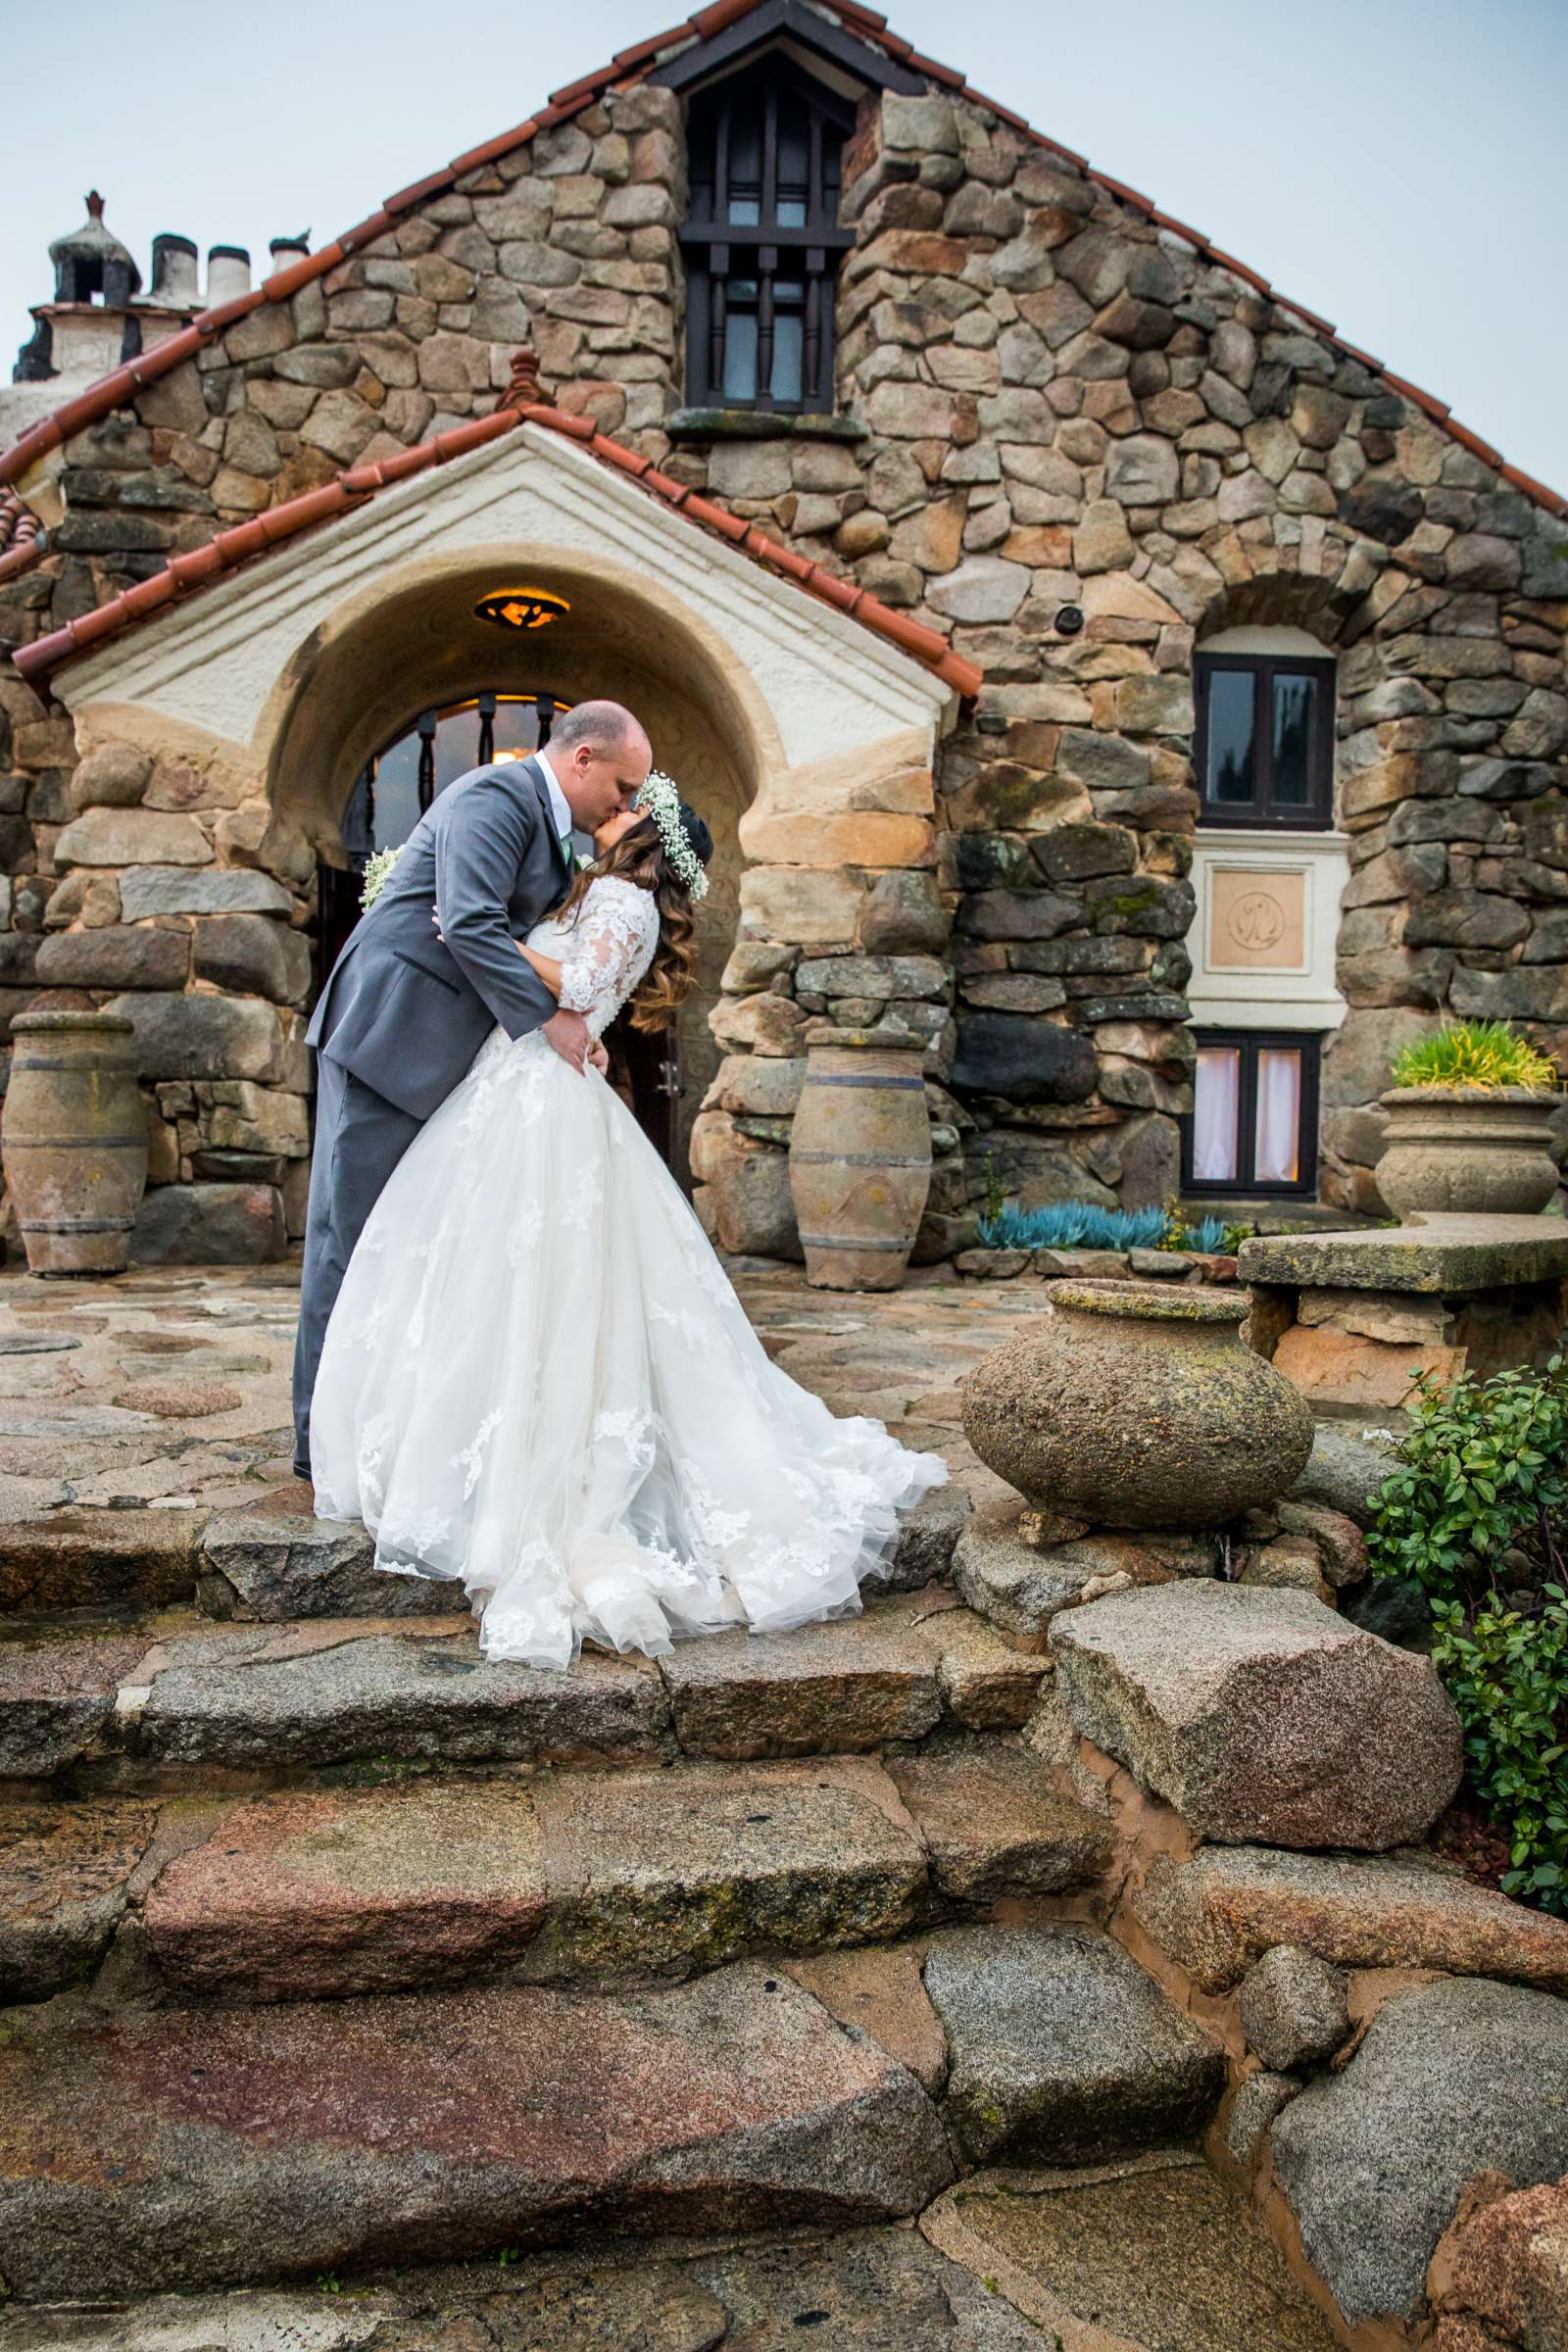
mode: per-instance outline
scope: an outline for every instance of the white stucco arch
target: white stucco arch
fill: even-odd
[[[821,806],[821,774],[929,763],[935,741],[956,707],[953,691],[912,658],[689,522],[557,432],[525,424],[480,449],[368,498],[362,506],[259,557],[233,576],[177,603],[62,668],[52,684],[86,739],[144,737],[159,727],[201,730],[272,782],[303,701],[336,650],[382,616],[427,597],[432,616],[459,610],[450,592],[477,576],[537,577],[573,601],[562,642],[597,624],[621,630],[628,661],[687,672],[749,773],[750,790],[784,807]]]

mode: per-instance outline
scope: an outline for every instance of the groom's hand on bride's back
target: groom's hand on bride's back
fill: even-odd
[[[594,1042],[586,1021],[580,1013],[567,1009],[560,1009],[542,1025],[542,1034],[557,1054],[580,1074],[585,1074],[589,1056]]]

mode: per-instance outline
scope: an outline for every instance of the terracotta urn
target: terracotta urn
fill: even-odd
[[[791,1131],[789,1181],[809,1286],[834,1290],[891,1291],[901,1285],[920,1224],[931,1182],[932,1145],[922,1067],[924,1045],[913,1037],[904,1046],[882,1033],[834,1030],[808,1041],[805,1083]]]
[[[30,1271],[38,1275],[103,1274],[128,1266],[131,1232],[144,1188],[148,1157],[146,1114],[137,1084],[133,1026],[123,1017],[96,1011],[48,1010],[19,1015],[14,1022],[12,1073],[0,1129],[6,1182],[18,1214]]]
[[[963,1430],[979,1457],[1038,1508],[1098,1527],[1167,1530],[1217,1527],[1288,1491],[1303,1470],[1313,1444],[1312,1410],[1295,1387],[1240,1339],[1248,1299],[1176,1283],[1054,1283],[1047,1313],[1017,1338],[992,1350],[962,1384]]]
[[[1384,1152],[1376,1167],[1377,1187],[1390,1210],[1403,1219],[1423,1212],[1534,1215],[1547,1206],[1558,1186],[1558,1171],[1550,1150],[1550,1113],[1560,1099],[1548,1092],[1520,1088],[1482,1089],[1434,1086],[1390,1089],[1380,1100],[1389,1116]]]

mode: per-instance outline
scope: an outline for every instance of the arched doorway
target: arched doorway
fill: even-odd
[[[367,761],[355,781],[339,825],[345,863],[319,861],[316,967],[318,991],[322,988],[362,912],[363,874],[372,854],[399,848],[443,791],[476,767],[524,760],[547,744],[556,718],[571,705],[559,696],[543,691],[520,693],[488,688],[456,702],[425,709]],[[667,1164],[673,1160],[680,1130],[678,1114],[684,1092],[679,1025],[657,1035],[637,1029],[624,1015],[607,1032],[612,1080]]]
[[[648,729],[658,763],[676,777],[715,838],[710,893],[699,908],[697,982],[668,1043],[641,1038],[622,1023],[612,1044],[639,1119],[683,1185],[689,1178],[688,1137],[721,1054],[708,1026],[738,928],[742,852],[737,828],[756,789],[751,734],[721,674],[696,660],[687,636],[643,604],[633,607],[607,567],[594,574],[505,550],[380,584],[378,592],[305,646],[277,691],[280,716],[270,786],[273,806],[304,832],[318,853],[319,889],[314,943],[318,978],[359,915],[360,869],[369,849],[396,846],[420,814],[420,772],[430,796],[480,761],[488,738],[491,756],[527,756],[556,711],[592,697],[611,696],[632,708]],[[524,565],[550,580],[567,609],[546,631],[500,634],[476,610],[495,583],[517,576]]]
[[[320,861],[317,986],[322,986],[358,918],[364,869],[372,853],[399,848],[439,794],[460,776],[486,763],[525,759],[547,742],[555,715],[569,706],[549,693],[511,693],[488,688],[460,701],[424,709],[368,759],[355,780],[339,823],[344,863]]]

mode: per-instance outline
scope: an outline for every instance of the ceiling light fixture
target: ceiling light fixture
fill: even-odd
[[[475,616],[498,627],[510,630],[536,630],[548,626],[572,610],[569,601],[558,593],[539,586],[524,585],[491,590],[479,598],[472,609]]]

